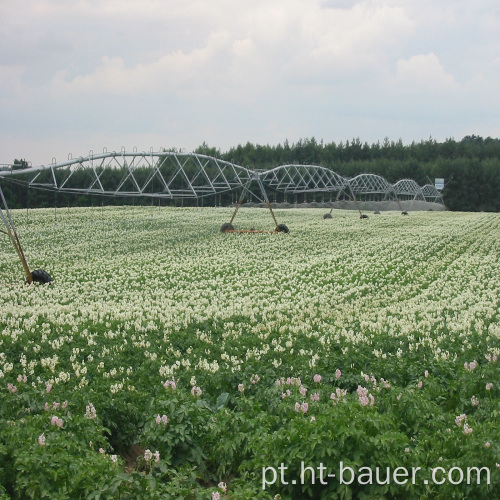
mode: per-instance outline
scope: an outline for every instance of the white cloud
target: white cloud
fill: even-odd
[[[397,73],[396,78],[403,88],[410,92],[417,90],[426,92],[439,91],[453,91],[458,89],[458,85],[453,76],[445,71],[437,56],[433,53],[425,54],[415,55],[406,60],[398,60],[396,66]]]

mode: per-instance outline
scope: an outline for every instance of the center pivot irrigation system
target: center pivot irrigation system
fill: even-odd
[[[230,221],[222,225],[220,231],[226,233],[256,232],[289,233],[288,226],[278,223],[266,191],[266,187],[278,193],[287,194],[327,193],[336,195],[336,201],[343,197],[355,202],[361,218],[366,218],[357,202],[360,196],[375,195],[385,200],[396,201],[403,214],[408,214],[401,208],[400,197],[404,195],[408,199],[443,203],[440,192],[431,184],[420,187],[414,180],[404,179],[393,185],[380,176],[372,174],[362,174],[352,178],[346,178],[325,167],[312,165],[283,165],[269,170],[261,171],[240,166],[233,163],[202,154],[166,151],[128,152],[123,148],[120,152],[89,153],[86,157],[73,158],[70,154],[67,161],[34,167],[17,169],[12,166],[0,170],[0,178],[23,184],[30,188],[54,190],[63,193],[106,196],[147,197],[162,199],[197,199],[237,190],[241,193]],[[246,198],[255,198],[269,209],[274,225],[272,231],[236,230],[233,223],[239,209]],[[1,201],[0,214],[6,230],[0,230],[10,238],[23,265],[28,282],[48,283],[52,281],[50,275],[41,269],[30,272],[7,204],[0,186]],[[332,209],[324,218],[331,218]]]

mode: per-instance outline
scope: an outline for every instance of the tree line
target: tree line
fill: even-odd
[[[411,178],[421,185],[433,183],[435,178],[445,178],[446,186],[442,194],[448,209],[456,211],[500,211],[500,139],[471,135],[457,141],[451,138],[439,143],[432,138],[404,145],[401,139],[397,141],[384,140],[370,145],[357,138],[339,143],[318,141],[314,138],[301,139],[296,143],[285,143],[272,146],[248,143],[231,148],[225,152],[204,143],[193,152],[218,158],[255,169],[267,169],[286,164],[303,164],[320,165],[331,169],[345,177],[352,177],[361,173],[372,173],[380,175],[392,183],[404,178]],[[55,204],[73,206],[87,206],[95,204],[152,204],[152,199],[105,198],[97,200],[95,196],[60,194],[48,191],[28,190],[24,185],[2,182],[2,187],[11,208],[22,208],[49,207]],[[225,194],[215,197],[215,204],[228,204],[234,201],[234,195]],[[15,159],[14,164],[18,169],[27,165],[26,160]],[[193,204],[192,200],[165,202],[160,203]],[[174,147],[168,151],[177,151]]]

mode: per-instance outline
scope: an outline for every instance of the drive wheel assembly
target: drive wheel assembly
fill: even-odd
[[[45,284],[50,283],[52,282],[52,278],[49,273],[45,271],[40,269],[37,269],[31,272],[31,274],[32,282],[36,283]]]
[[[225,223],[221,226],[220,231],[220,232],[225,233],[229,231],[234,231],[235,229],[233,225],[229,223]]]

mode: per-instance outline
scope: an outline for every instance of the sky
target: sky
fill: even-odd
[[[23,159],[35,166],[93,153],[124,150],[157,151],[162,147],[190,151],[205,143],[224,152],[246,142],[272,146],[307,138],[337,143],[357,138],[370,144],[387,139],[408,144],[425,140],[461,139],[467,135],[500,138],[500,2],[489,0],[63,0],[0,0],[0,165]]]

